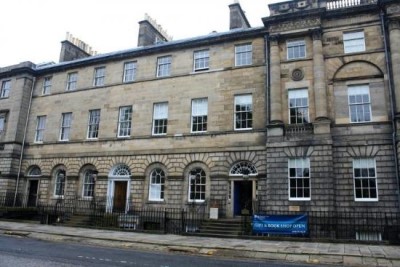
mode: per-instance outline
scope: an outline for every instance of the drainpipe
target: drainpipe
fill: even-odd
[[[381,25],[383,36],[385,55],[386,61],[386,65],[388,72],[389,77],[388,81],[389,87],[389,94],[391,110],[392,124],[392,144],[395,163],[395,172],[397,185],[398,201],[398,207],[400,211],[400,185],[399,166],[397,152],[397,146],[396,141],[397,137],[396,126],[395,112],[397,107],[395,101],[395,93],[393,89],[393,71],[391,67],[391,62],[390,53],[387,41],[388,37],[385,24],[385,14],[382,6],[381,5],[380,15]]]
[[[18,169],[17,178],[15,189],[15,191],[13,205],[14,206],[16,205],[16,201],[18,190],[21,172],[22,167],[22,163],[25,145],[26,136],[28,124],[29,116],[30,116],[31,106],[33,94],[36,79],[37,78],[33,77],[32,82],[30,97],[29,102],[28,109],[26,117],[25,127],[23,137],[22,143],[20,156]]]
[[[270,107],[269,103],[270,95],[270,78],[269,80],[270,74],[270,65],[269,46],[268,35],[267,33],[264,37],[264,41],[265,59],[266,68],[265,73],[265,101],[266,109],[265,107],[266,115],[266,124],[268,127],[270,120]]]

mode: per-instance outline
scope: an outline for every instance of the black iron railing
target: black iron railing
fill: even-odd
[[[276,212],[258,213],[258,215],[293,215],[306,214],[308,222],[308,233],[304,234],[294,235],[298,237],[317,239],[356,240],[363,241],[388,241],[400,243],[400,214],[397,212],[325,212],[321,211],[300,213],[298,212]],[[242,234],[250,236],[261,235],[253,233],[252,224],[252,216],[242,216]],[[286,236],[288,235],[283,235],[268,233],[260,234],[267,237]]]

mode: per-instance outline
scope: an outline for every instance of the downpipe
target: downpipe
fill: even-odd
[[[380,15],[381,25],[383,36],[385,56],[386,58],[386,65],[388,73],[389,95],[391,111],[391,115],[392,119],[391,121],[392,125],[392,141],[393,153],[395,164],[395,173],[397,185],[398,208],[400,211],[400,186],[399,165],[397,152],[397,146],[396,142],[397,138],[396,121],[395,117],[396,107],[395,98],[395,93],[393,90],[393,71],[391,67],[391,63],[390,54],[387,41],[388,37],[386,29],[385,18],[385,14],[381,6]]]

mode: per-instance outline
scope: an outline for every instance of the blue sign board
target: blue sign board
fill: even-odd
[[[258,234],[284,234],[288,235],[301,234],[308,234],[308,216],[305,214],[301,215],[253,215],[252,221],[253,233]]]

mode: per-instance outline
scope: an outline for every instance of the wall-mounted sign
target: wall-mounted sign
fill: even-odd
[[[301,215],[253,215],[252,222],[253,229],[253,233],[258,234],[283,234],[287,235],[304,234],[308,234],[308,216],[305,214]]]

